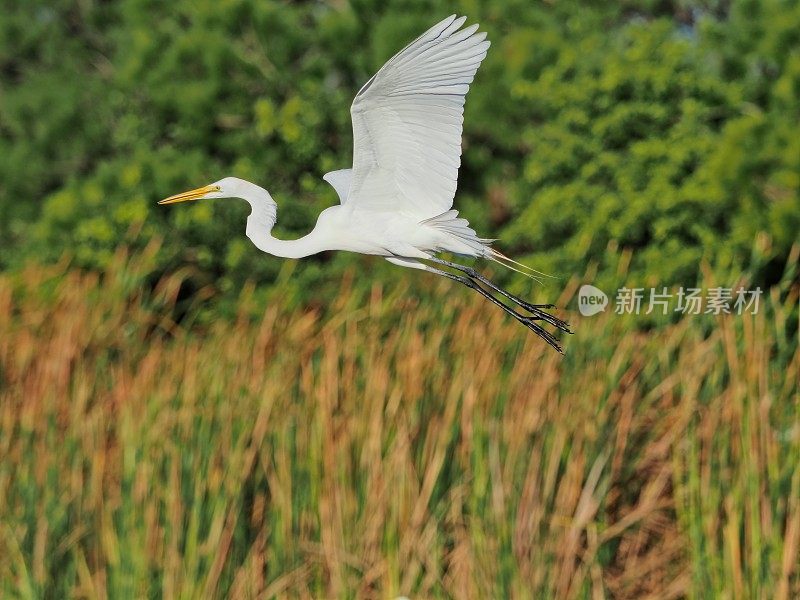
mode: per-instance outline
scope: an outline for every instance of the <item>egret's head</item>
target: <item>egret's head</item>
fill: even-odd
[[[169,204],[204,199],[238,197],[240,184],[244,181],[237,178],[231,177],[227,177],[218,181],[205,186],[174,195],[159,201],[159,204]]]

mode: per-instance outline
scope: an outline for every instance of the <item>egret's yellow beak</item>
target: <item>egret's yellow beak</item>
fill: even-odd
[[[158,202],[158,204],[169,204],[195,200],[199,199],[209,193],[221,191],[220,190],[219,186],[213,185],[209,185],[195,189],[171,196]]]

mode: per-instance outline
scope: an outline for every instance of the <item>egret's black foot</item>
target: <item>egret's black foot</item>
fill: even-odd
[[[557,339],[553,335],[538,324],[535,317],[524,316],[514,313],[518,316],[515,318],[541,338],[559,353],[563,355],[563,351]]]
[[[558,318],[551,314],[545,312],[535,307],[538,305],[530,305],[521,307],[531,313],[534,318],[548,323],[566,333],[573,334],[568,323]],[[552,305],[545,305],[551,308],[555,307]]]

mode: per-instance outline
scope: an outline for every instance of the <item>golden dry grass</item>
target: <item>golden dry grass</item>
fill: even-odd
[[[731,316],[708,322],[704,333],[695,316],[644,334],[612,314],[582,319],[563,359],[492,307],[441,282],[441,306],[402,301],[407,289],[385,298],[377,286],[366,304],[357,304],[346,292],[329,311],[288,311],[277,301],[260,310],[245,292],[238,319],[202,327],[178,326],[169,316],[182,281],[179,275],[162,280],[151,293],[140,285],[147,258],[119,255],[114,267],[101,276],[34,266],[19,277],[0,276],[0,588],[4,596],[116,598],[151,597],[440,597],[473,598],[675,597],[784,598],[800,597],[800,442],[797,333],[790,325],[798,289],[773,293],[756,317]]]

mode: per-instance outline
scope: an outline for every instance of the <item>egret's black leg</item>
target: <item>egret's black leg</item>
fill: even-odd
[[[458,282],[476,291],[527,327],[543,339],[558,352],[563,354],[561,347],[555,337],[537,323],[538,317],[534,316],[526,316],[520,314],[502,302],[482,287],[475,281],[469,277],[457,275],[452,273],[429,266],[426,266],[426,270]]]
[[[436,257],[429,257],[431,261],[460,271],[466,274],[470,279],[477,280],[532,314],[536,318],[550,324],[567,333],[572,333],[567,323],[541,309],[551,309],[556,307],[551,304],[546,304],[542,305],[532,304],[505,290],[478,272],[473,268],[440,259]]]

